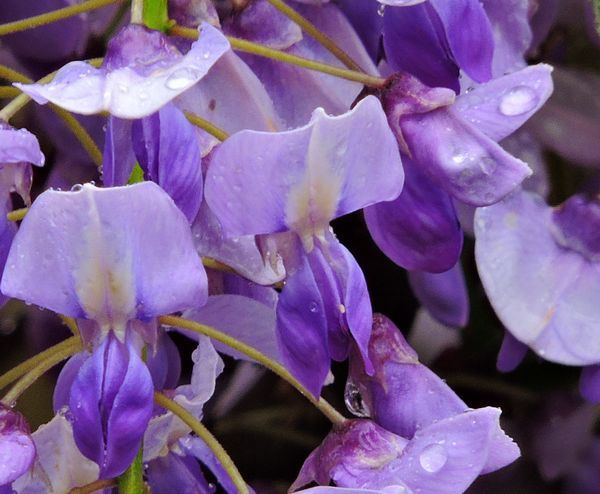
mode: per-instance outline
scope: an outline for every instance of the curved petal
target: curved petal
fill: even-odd
[[[107,122],[105,136],[105,143],[102,164],[102,178],[104,186],[110,187],[126,185],[133,170],[136,158],[133,151],[132,142],[132,122],[130,121],[110,116]]]
[[[30,435],[29,427],[21,414],[12,410],[3,404],[0,404],[0,486],[10,484],[28,470],[34,462],[36,451],[33,440]]]
[[[522,362],[526,355],[528,347],[513,336],[509,331],[505,331],[503,340],[497,359],[496,367],[501,372],[510,372],[516,369],[521,362]]]
[[[181,456],[174,453],[170,453],[163,457],[158,457],[148,464],[147,473],[147,481],[153,493],[158,494],[168,494],[174,492],[179,492],[189,494],[204,494],[212,492],[213,490],[203,474],[197,461],[193,458],[189,456]]]
[[[194,248],[188,223],[167,194],[151,181],[125,187],[100,189],[88,184],[73,192],[46,191],[38,197],[21,226],[11,249],[1,285],[4,294],[25,300],[72,317],[93,319],[103,327],[122,331],[130,319],[145,319],[201,305],[207,298],[206,274]]]
[[[456,264],[462,248],[463,236],[451,198],[419,170],[419,164],[405,158],[404,165],[406,176],[404,187],[399,197],[392,201],[379,203],[364,209],[364,213],[367,226],[373,239],[380,249],[395,263],[409,270],[420,270],[434,272],[446,271]]]

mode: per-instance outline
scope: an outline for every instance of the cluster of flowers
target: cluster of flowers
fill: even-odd
[[[252,492],[200,419],[224,365],[216,350],[238,359],[257,360],[290,381],[333,421],[333,430],[307,458],[290,490],[312,494],[462,494],[478,476],[509,465],[521,455],[518,446],[501,429],[498,407],[470,408],[418,356],[387,317],[373,313],[364,273],[329,225],[336,218],[361,209],[374,243],[407,272],[418,300],[436,320],[450,327],[465,326],[470,311],[460,258],[465,233],[475,236],[477,268],[491,305],[507,329],[498,364],[502,370],[515,369],[529,348],[548,361],[582,367],[581,392],[589,401],[600,401],[600,201],[588,191],[573,196],[558,207],[547,206],[548,185],[535,153],[543,139],[519,130],[544,104],[554,90],[549,64],[527,65],[526,58],[555,20],[542,3],[527,0],[278,0],[211,2],[211,0],[170,0],[153,22],[145,2],[133,1],[131,17],[108,42],[101,63],[73,60],[36,84],[22,77],[12,77],[18,90],[41,105],[50,104],[63,118],[95,114],[82,120],[92,137],[79,124],[79,137],[96,160],[101,173],[95,180],[67,191],[49,188],[31,202],[32,166],[42,167],[45,160],[35,135],[6,123],[20,107],[15,102],[0,110],[0,261],[2,302],[12,297],[62,315],[75,336],[47,351],[37,362],[0,377],[4,386],[23,376],[0,402],[0,493],[65,493],[86,485],[129,493],[122,478],[135,476],[135,463],[144,464],[138,475],[152,492],[214,492],[213,477],[225,492]],[[90,36],[107,31],[116,6],[63,19],[60,34],[53,24],[9,36],[0,55],[15,67],[40,76],[41,62],[56,63],[80,52]],[[55,417],[32,434],[23,416],[12,409],[21,391],[40,374],[70,356],[62,368],[53,395]],[[59,145],[48,185],[69,189],[71,177],[94,177],[71,136],[58,135],[52,114],[43,118]],[[347,406],[357,418],[344,418],[318,396],[330,381],[332,361],[349,363]],[[169,333],[179,330],[197,341],[190,384],[180,384],[181,358]],[[28,2],[8,1],[1,14],[7,22],[34,13]],[[17,194],[27,207],[17,228],[13,210]],[[66,6],[72,1],[35,2],[38,9]],[[117,1],[87,0],[91,10]],[[105,144],[100,157],[94,139]],[[539,130],[542,137],[557,129]]]

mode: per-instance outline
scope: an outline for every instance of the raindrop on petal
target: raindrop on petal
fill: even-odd
[[[538,99],[536,92],[531,88],[527,86],[517,86],[509,91],[507,94],[502,97],[499,105],[499,109],[502,114],[508,116],[518,116],[530,111],[537,105]]]
[[[419,461],[422,468],[429,473],[436,473],[447,463],[447,453],[445,448],[439,444],[431,444],[423,450],[419,457]]]

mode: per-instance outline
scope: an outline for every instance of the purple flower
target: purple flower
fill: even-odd
[[[166,36],[157,31],[151,31],[140,25],[132,24],[123,29],[109,44],[102,66],[95,68],[84,62],[71,62],[58,71],[54,79],[49,84],[14,84],[41,104],[51,102],[69,111],[86,115],[108,111],[114,116],[130,119],[141,118],[150,115],[198,82],[221,56],[229,50],[229,43],[219,30],[205,23],[200,28],[200,36],[187,54],[182,55]]]
[[[287,273],[286,287],[281,294],[277,308],[278,334],[284,362],[316,395],[328,374],[330,357],[342,361],[347,355],[350,334],[358,343],[360,348],[366,348],[370,327],[370,304],[362,272],[352,257],[329,231],[329,222],[335,218],[379,201],[395,198],[402,187],[403,173],[396,145],[378,101],[371,96],[357,104],[353,111],[339,117],[329,117],[321,109],[316,110],[310,123],[298,129],[281,133],[241,132],[229,138],[216,151],[209,168],[206,184],[206,200],[220,221],[225,235],[233,236],[280,233],[264,241],[266,250],[283,258]]]
[[[12,410],[8,407],[0,403],[0,487],[10,484],[23,474],[32,466],[36,452],[35,446],[30,434],[29,427],[22,415]]]

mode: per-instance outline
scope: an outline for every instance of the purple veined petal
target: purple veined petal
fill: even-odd
[[[435,318],[443,324],[451,327],[460,328],[467,325],[469,314],[469,300],[462,266],[458,263],[448,271],[440,273],[431,273],[420,271],[409,271],[409,282],[417,299]]]
[[[276,312],[277,334],[279,349],[283,363],[288,369],[314,396],[318,396],[330,370],[330,355],[328,347],[328,322],[325,304],[307,258],[302,253],[299,246],[297,252],[298,259],[295,264],[294,268],[289,270],[286,279],[286,284],[280,295]]]
[[[176,103],[181,108],[203,117],[229,133],[233,133],[246,129],[273,131],[282,128],[279,117],[276,112],[272,100],[262,83],[245,62],[236,54],[230,51],[226,53],[218,60],[210,71],[200,82],[178,97]]]
[[[27,471],[33,465],[36,453],[34,442],[30,434],[29,426],[22,415],[1,403],[0,406],[0,486],[10,484]]]
[[[241,38],[268,46],[275,49],[284,50],[301,40],[303,36],[302,31],[299,26],[281,13],[265,0],[259,0],[249,4],[245,9],[228,19],[223,25],[224,31],[229,35]]]
[[[418,431],[403,451],[396,474],[410,488],[425,494],[458,494],[464,492],[480,473],[485,473],[487,455],[493,454],[494,438],[501,411],[496,408],[487,407],[466,412],[440,421]],[[505,456],[504,466],[516,460],[521,454],[515,443],[510,442],[511,448],[510,454]]]
[[[492,66],[492,72],[495,78],[526,66],[526,62],[524,57],[532,42],[532,32],[529,20],[530,3],[526,0],[513,0],[502,2],[491,0],[482,0],[484,9],[491,24],[494,37],[494,50]],[[548,9],[545,1],[542,10]]]
[[[98,465],[81,454],[74,441],[72,427],[69,421],[62,415],[58,413],[50,422],[39,427],[32,435],[35,445],[37,456],[33,469],[27,474],[22,476],[14,482],[13,488],[21,494],[46,494],[50,492],[68,492],[73,488],[88,484],[98,479],[99,470]]]
[[[210,257],[226,264],[246,278],[262,285],[272,285],[282,280],[285,276],[285,270],[281,259],[277,259],[274,264],[263,258],[254,236],[249,235],[233,238],[225,237],[220,222],[212,212],[207,203],[203,201],[198,215],[192,227],[194,243],[200,255]]]
[[[146,364],[150,373],[155,389],[161,390],[164,389],[174,389],[178,383],[181,372],[181,359],[176,345],[169,336],[167,332],[161,331],[158,338],[154,351],[149,351]]]
[[[553,87],[551,75],[552,67],[545,64],[538,64],[498,78],[474,88],[459,96],[451,111],[470,123],[487,136],[496,142],[505,138],[516,130],[531,117],[548,99],[552,93]]]
[[[89,25],[88,18],[84,15],[77,15],[21,32],[14,33],[3,37],[3,42],[17,56],[28,61],[48,63],[79,55],[84,49],[89,33]],[[49,12],[72,5],[68,0],[9,0],[4,3],[0,13],[0,22],[5,23],[15,21],[32,16]]]
[[[110,42],[104,66],[98,69],[84,62],[71,62],[61,69],[49,84],[14,84],[41,104],[51,102],[69,111],[82,114],[92,114],[107,110],[114,116],[127,119],[140,118],[150,115],[198,82],[230,47],[228,41],[217,29],[204,22],[200,28],[200,36],[186,55],[179,55],[174,47],[168,48],[169,42],[157,31],[150,32],[139,26],[129,26]],[[141,55],[132,60],[132,53],[144,48],[143,56],[152,61],[144,62]],[[150,46],[155,46],[160,55],[150,51]]]
[[[441,108],[422,115],[413,115],[404,117],[401,123],[404,137],[413,155],[413,160],[440,186],[455,198],[468,204],[481,206],[495,203],[515,189],[524,179],[531,175],[531,171],[525,163],[511,156],[497,144],[475,127],[445,108]]]
[[[555,89],[551,97],[547,103],[529,123],[528,128],[543,145],[567,159],[581,165],[597,168],[600,160],[600,147],[596,138],[600,130],[600,121],[599,117],[600,105],[595,96],[600,86],[600,78],[597,74],[580,70],[557,67],[553,73],[553,78]]]
[[[158,457],[148,464],[147,473],[147,481],[153,493],[158,494],[168,494],[174,492],[179,492],[189,494],[206,494],[214,491],[204,476],[197,461],[192,457],[174,453],[170,453],[163,457]]]
[[[71,388],[83,364],[91,355],[87,352],[79,352],[69,359],[62,369],[57,380],[53,395],[53,409],[55,413],[59,413],[63,407],[68,406]]]
[[[406,178],[404,187],[399,197],[392,201],[379,203],[364,209],[364,213],[368,229],[379,248],[395,263],[409,270],[424,270],[434,272],[446,271],[456,264],[462,248],[463,236],[451,198],[420,171],[419,164],[407,158],[403,159]]]
[[[185,313],[185,317],[215,328],[255,348],[273,360],[280,362],[281,358],[277,343],[275,327],[275,310],[255,300],[244,296],[224,294],[209,297],[207,303],[202,307]],[[217,350],[235,358],[247,360],[248,357],[225,345],[215,342]]]
[[[506,331],[503,340],[497,359],[496,368],[501,372],[510,372],[516,369],[526,356],[528,346],[518,340],[508,331]]]
[[[492,78],[492,61],[494,49],[494,41],[492,27],[481,2],[477,0],[456,0],[450,3],[445,0],[429,0],[433,8],[436,12],[443,26],[448,47],[458,66],[476,82],[484,82]]]
[[[459,89],[458,78],[459,68],[453,60],[446,46],[445,35],[441,21],[432,6],[425,3],[407,8],[386,8],[384,15],[383,32],[383,43],[388,63],[396,71],[405,71],[414,75],[425,84],[431,87],[447,87],[458,93]]]
[[[593,403],[600,403],[600,365],[593,365],[584,367],[581,374],[579,384],[579,389],[582,396],[587,400]]]
[[[316,110],[311,122],[303,128],[281,133],[267,133],[243,131],[231,137],[220,146],[211,162],[206,185],[207,202],[221,222],[225,231],[232,236],[277,232],[291,229],[300,234],[309,245],[313,235],[324,235],[330,221],[334,218],[376,202],[395,198],[402,188],[403,174],[396,142],[379,103],[374,97],[366,97],[351,111],[339,117],[330,117],[321,110]],[[286,173],[278,173],[282,162],[286,162]],[[250,157],[239,162],[240,153]],[[245,211],[254,211],[248,216]]]
[[[136,159],[132,145],[132,121],[110,116],[107,121],[105,143],[102,164],[102,178],[104,186],[110,187],[126,185],[134,167]]]
[[[151,181],[124,187],[100,189],[88,184],[73,192],[45,191],[32,205],[13,242],[1,285],[3,293],[72,317],[93,319],[103,327],[123,331],[128,321],[134,319],[148,319],[160,315],[202,305],[207,296],[206,274],[193,245],[188,222],[166,193]]]
[[[201,152],[198,134],[195,127],[189,122],[181,111],[171,104],[167,104],[154,114],[134,122],[132,128],[133,147],[137,158],[148,179],[157,183],[168,193],[179,208],[185,215],[191,224],[198,213],[202,199],[203,180],[202,175]]]
[[[143,435],[152,414],[153,402],[153,390],[152,379],[146,366],[132,348],[118,340],[115,335],[111,332],[83,365],[72,386],[69,406],[73,424],[74,439],[82,453],[100,466],[100,478],[113,478],[124,472],[130,464],[139,449]]]
[[[578,252],[559,246],[553,233],[552,209],[546,206],[538,196],[521,191],[515,193],[496,205],[478,209],[475,217],[476,257],[479,274],[487,294],[496,313],[504,325],[516,339],[526,344],[539,355],[548,360],[569,365],[595,365],[600,360],[600,342],[597,337],[596,324],[600,309],[593,294],[600,290],[600,269],[597,263],[591,262]]]

